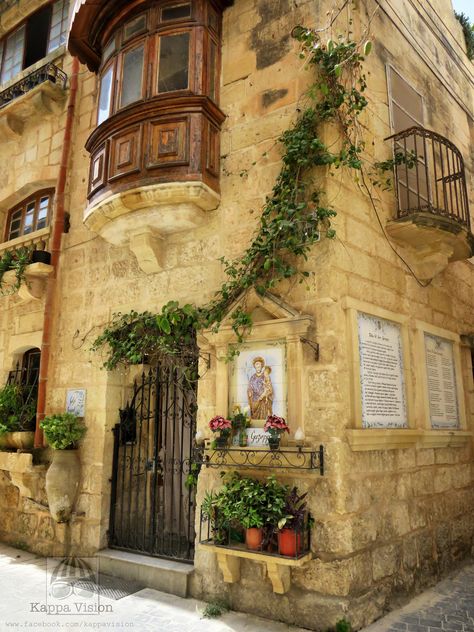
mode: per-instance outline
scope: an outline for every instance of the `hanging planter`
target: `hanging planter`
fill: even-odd
[[[50,512],[53,519],[59,523],[68,522],[74,506],[78,491],[80,479],[80,462],[77,450],[54,450],[52,462],[46,474],[46,491]]]
[[[70,518],[78,492],[80,479],[80,463],[77,448],[77,443],[83,436],[86,430],[79,418],[69,413],[61,413],[45,417],[41,423],[41,427],[44,431],[48,443],[53,450],[53,459],[46,475],[46,491],[50,512],[53,519],[59,523],[67,522]]]

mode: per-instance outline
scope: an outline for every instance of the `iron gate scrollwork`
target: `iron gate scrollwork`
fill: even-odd
[[[114,442],[109,539],[109,546],[152,555],[187,561],[192,561],[194,557],[195,527],[195,490],[185,483],[190,472],[196,423],[196,405],[198,354],[194,353],[178,366],[175,358],[171,358],[143,373],[134,384],[132,397],[120,414],[120,421],[114,428]]]

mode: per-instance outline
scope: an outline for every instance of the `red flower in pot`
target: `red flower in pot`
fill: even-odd
[[[221,416],[214,416],[209,422],[209,427],[213,433],[219,433],[216,439],[216,447],[221,447],[221,448],[226,446],[231,433],[232,427],[232,422],[228,420]]]
[[[271,450],[276,450],[279,448],[281,436],[284,432],[289,432],[289,428],[284,418],[274,415],[269,415],[264,427],[264,431],[270,434],[268,441],[269,446]]]

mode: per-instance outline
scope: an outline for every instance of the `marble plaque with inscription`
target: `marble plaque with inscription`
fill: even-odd
[[[397,323],[363,313],[358,313],[358,327],[360,366],[360,377],[362,408],[362,424],[364,428],[408,428],[404,374],[404,367],[401,328]]]
[[[426,333],[424,334],[425,346],[425,353],[428,389],[428,395],[431,425],[433,429],[459,428],[460,424],[457,391],[453,343],[443,338]]]

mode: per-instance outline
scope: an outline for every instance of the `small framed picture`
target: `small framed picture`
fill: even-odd
[[[84,417],[85,415],[86,389],[67,389],[66,406],[66,411],[78,417]]]

